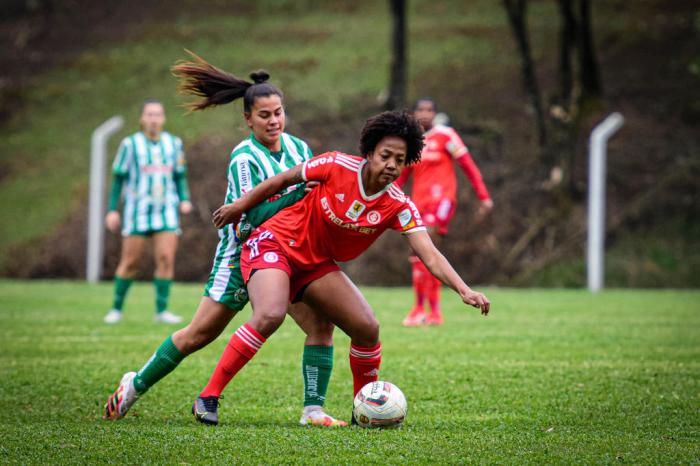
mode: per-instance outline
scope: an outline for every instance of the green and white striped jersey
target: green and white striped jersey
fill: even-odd
[[[261,182],[273,176],[286,171],[312,157],[311,151],[306,143],[300,139],[283,132],[281,139],[281,152],[271,152],[251,135],[235,147],[231,155],[228,172],[228,185],[225,201],[226,205],[233,202],[252,189]],[[229,268],[238,244],[238,238],[236,234],[236,225],[228,225],[218,231],[220,239],[217,249],[212,272],[212,279],[206,290],[211,297],[218,301],[228,285],[230,272]],[[289,188],[275,196],[275,198],[297,189],[301,184]]]
[[[146,233],[167,230],[179,230],[179,203],[188,199],[186,184],[178,190],[178,180],[186,180],[186,163],[181,139],[167,132],[162,132],[158,141],[150,141],[142,131],[124,138],[121,143],[112,168],[113,174],[124,179],[125,188],[124,190],[123,235]]]

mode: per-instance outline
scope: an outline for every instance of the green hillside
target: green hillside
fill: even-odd
[[[168,110],[168,129],[190,144],[206,135],[221,134],[233,145],[241,130],[240,108],[230,108],[189,116],[175,106],[183,102],[175,93],[175,82],[168,70],[177,59],[186,57],[182,48],[189,48],[221,67],[245,75],[256,68],[265,67],[286,93],[291,121],[306,117],[298,112],[336,113],[377,97],[387,84],[389,29],[388,9],[380,2],[360,2],[360,6],[343,9],[294,7],[290,1],[282,16],[269,16],[264,5],[249,15],[220,15],[193,19],[184,14],[160,23],[126,24],[129,32],[126,40],[88,48],[67,66],[47,70],[32,79],[21,108],[0,131],[3,170],[9,171],[0,184],[0,216],[12,220],[0,223],[0,257],[10,244],[42,237],[65,217],[67,211],[85,200],[91,131],[108,117],[117,114],[125,116],[128,124],[119,137],[137,129],[138,109],[144,98],[152,96],[163,100]],[[411,51],[411,74],[416,77],[450,60],[467,61],[472,65],[486,62],[495,55],[494,43],[448,33],[453,28],[504,28],[504,18],[497,4],[483,0],[452,11],[460,2],[442,6],[416,2],[411,20],[411,34],[415,41]],[[432,30],[436,23],[445,34],[435,35]],[[510,60],[505,59],[499,64],[505,66]]]
[[[254,3],[181,0],[166,11],[127,2],[114,6],[78,1],[73,9],[57,7],[67,29],[75,17],[93,17],[96,10],[115,10],[113,17],[103,12],[100,21],[83,24],[85,40],[67,47],[55,32],[56,46],[38,36],[33,45],[59,57],[19,78],[19,90],[0,125],[0,217],[0,272],[12,261],[9,273],[17,275],[24,265],[51,262],[62,238],[84,236],[90,131],[113,114],[124,115],[128,124],[111,142],[112,154],[120,137],[136,130],[139,105],[147,96],[163,100],[167,110],[167,129],[185,139],[192,169],[203,159],[224,161],[230,148],[245,134],[238,106],[185,116],[169,67],[191,49],[219,66],[243,75],[262,66],[286,92],[289,129],[309,141],[315,151],[329,149],[356,150],[356,136],[364,119],[381,108],[381,97],[386,95],[389,65],[390,20],[387,2],[316,2],[266,1]],[[529,106],[521,86],[519,57],[500,1],[410,0],[408,18],[408,101],[425,94],[435,97],[471,146],[498,205],[488,231],[471,231],[470,188],[464,187],[454,229],[485,246],[474,251],[458,242],[448,242],[446,251],[465,265],[461,272],[478,268],[484,280],[505,283],[581,284],[580,265],[564,263],[566,281],[546,279],[560,274],[557,261],[582,254],[567,225],[580,224],[582,210],[561,210],[555,222],[558,233],[540,231],[511,263],[499,263],[521,238],[533,216],[559,200],[538,189],[549,171],[535,165],[538,155]],[[585,190],[585,134],[608,109],[623,109],[629,123],[611,148],[618,156],[611,159],[610,177],[621,189],[611,190],[611,216],[624,210],[624,203],[647,190],[654,193],[655,203],[642,203],[636,218],[624,217],[620,226],[633,238],[643,233],[659,237],[661,259],[647,258],[664,273],[650,281],[655,287],[668,281],[668,273],[680,277],[674,284],[692,284],[700,254],[693,215],[700,169],[695,105],[700,106],[696,57],[689,31],[698,36],[697,7],[676,1],[660,14],[656,0],[631,8],[622,0],[594,4],[593,20],[606,93],[604,106],[580,125],[574,166],[578,191]],[[556,89],[556,67],[559,20],[555,1],[528,1],[528,29],[546,105]],[[83,257],[83,250],[61,250],[54,266],[22,276],[76,276],[81,268],[63,266],[61,257]],[[662,193],[652,192],[654,176],[677,162],[688,175],[679,180],[672,177]],[[199,236],[210,233],[206,213],[221,199],[218,194],[202,203],[196,220]],[[10,24],[0,23],[1,38],[15,48],[22,35]],[[552,243],[574,242],[545,261],[538,246]],[[197,183],[223,184],[219,164],[212,173],[193,180]],[[640,216],[652,224],[680,224],[670,235],[638,222]],[[633,284],[629,277],[640,265],[622,266],[618,285]],[[674,269],[663,264],[689,256],[691,266]],[[207,270],[209,258],[201,264],[188,266],[189,270]],[[145,10],[144,18],[130,14],[129,8]],[[180,278],[199,279],[200,271]],[[671,147],[661,146],[673,132]],[[621,255],[638,245],[623,245]],[[522,274],[533,262],[541,265]],[[629,75],[647,77],[633,81]],[[679,56],[667,53],[670,46]]]

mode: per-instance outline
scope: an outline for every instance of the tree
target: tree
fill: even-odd
[[[570,108],[571,99],[573,91],[573,77],[571,59],[572,50],[576,47],[576,38],[577,24],[573,9],[572,0],[558,0],[559,9],[561,18],[560,37],[559,71],[561,99],[563,108],[568,112]]]
[[[578,40],[579,62],[579,66],[581,85],[581,99],[596,98],[602,96],[602,86],[599,73],[592,33],[590,9],[590,4],[589,0],[579,0],[579,28],[577,36]]]
[[[528,94],[534,111],[540,145],[544,145],[546,141],[546,129],[544,115],[541,103],[540,93],[535,74],[528,37],[526,22],[526,12],[527,0],[502,0],[516,41],[521,59],[521,65],[523,81],[525,89]]]
[[[406,91],[406,0],[390,0],[390,5],[392,20],[392,53],[390,73],[390,78],[389,95],[386,103],[387,109],[401,109],[405,107]]]

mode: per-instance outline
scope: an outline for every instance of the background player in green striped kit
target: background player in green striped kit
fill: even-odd
[[[229,166],[226,202],[232,202],[260,182],[310,158],[312,154],[305,142],[284,132],[285,118],[281,90],[265,82],[270,76],[264,72],[251,73],[254,83],[247,82],[214,67],[193,53],[194,62],[181,62],[172,69],[181,80],[181,90],[204,98],[190,106],[194,110],[202,110],[212,106],[225,104],[243,97],[245,119],[253,133],[233,149]],[[220,241],[215,254],[214,263],[203,297],[190,324],[167,338],[138,373],[129,372],[124,375],[117,390],[110,396],[105,406],[105,418],[116,419],[123,417],[139,396],[173,370],[188,355],[204,347],[221,334],[234,315],[249,301],[238,263],[239,239],[235,226],[219,230]],[[302,365],[304,384],[304,408],[300,422],[304,425],[343,426],[348,424],[326,414],[323,409],[333,364],[333,325],[320,313],[301,303],[289,307],[289,313],[306,334]],[[260,224],[279,210],[297,201],[304,193],[304,186],[295,186],[248,213],[241,229]],[[202,423],[217,424],[217,400],[207,400],[206,417],[196,417]]]
[[[156,321],[170,324],[179,323],[182,319],[167,310],[170,288],[172,281],[179,230],[179,213],[186,214],[192,211],[186,177],[186,164],[181,139],[162,130],[165,122],[164,106],[156,100],[147,100],[142,107],[140,122],[142,131],[129,136],[122,141],[113,165],[113,180],[108,213],[105,221],[109,230],[116,233],[122,224],[122,252],[115,276],[115,286],[113,306],[103,320],[113,325],[121,320],[125,297],[136,273],[148,238],[153,237],[155,262],[154,283],[156,294]],[[124,212],[123,219],[117,209],[122,191],[124,191]]]

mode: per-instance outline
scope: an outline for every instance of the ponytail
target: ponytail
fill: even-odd
[[[179,79],[178,92],[202,98],[185,105],[191,111],[197,111],[216,106],[230,103],[242,97],[244,98],[244,111],[249,113],[257,97],[276,95],[283,99],[283,93],[276,87],[266,82],[271,77],[266,71],[262,70],[251,73],[250,77],[253,82],[248,82],[216,67],[194,53],[186,49],[188,54],[192,57],[193,61],[180,60],[171,69],[173,75]]]

